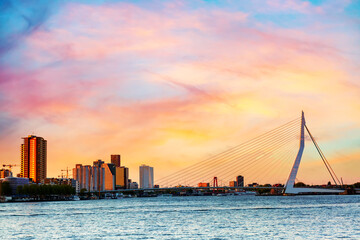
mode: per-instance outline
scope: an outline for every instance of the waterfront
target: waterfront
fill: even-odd
[[[341,238],[360,239],[360,195],[341,196],[336,194],[330,196],[299,196],[291,197],[277,196],[269,197],[247,196],[235,196],[217,197],[213,196],[185,197],[126,198],[125,199],[61,202],[11,203],[0,204],[0,239],[99,239],[103,238],[112,239],[239,239],[243,238],[250,239],[268,238],[284,239],[305,238],[320,239]]]

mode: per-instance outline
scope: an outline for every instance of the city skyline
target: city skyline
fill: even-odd
[[[30,134],[44,137],[48,141],[47,160],[48,177],[56,177],[61,174],[60,170],[81,163],[91,163],[99,159],[108,159],[111,153],[121,153],[129,170],[129,179],[139,179],[138,166],[145,164],[156,168],[155,181],[194,163],[259,135],[297,117],[303,109],[313,133],[335,171],[349,184],[359,181],[357,170],[360,166],[360,102],[359,69],[360,59],[359,3],[355,1],[313,1],[279,0],[247,3],[204,1],[177,1],[172,3],[147,1],[128,2],[94,1],[87,3],[81,1],[12,3],[0,9],[3,18],[0,39],[0,146],[1,164],[20,164],[19,148],[22,137]],[[310,183],[318,183],[315,177],[319,173],[311,170],[322,163],[310,151],[304,158],[299,177]],[[20,168],[13,168],[13,172],[20,173]]]

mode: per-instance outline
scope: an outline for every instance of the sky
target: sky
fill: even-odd
[[[307,124],[337,175],[342,177],[345,183],[353,183],[360,180],[360,0],[302,1],[298,0],[202,1],[7,1],[0,1],[0,164],[20,164],[20,152],[21,138],[31,134],[43,137],[48,141],[48,177],[56,177],[61,174],[61,169],[72,168],[78,163],[89,164],[98,159],[110,161],[110,154],[122,154],[122,164],[130,168],[130,177],[137,182],[139,164],[153,165],[156,180],[261,134],[298,117],[304,110]],[[306,183],[322,183],[329,178],[316,178],[322,160],[306,153],[298,178]],[[14,167],[14,173],[19,172],[20,167]]]

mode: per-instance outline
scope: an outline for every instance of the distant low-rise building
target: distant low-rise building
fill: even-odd
[[[198,182],[198,187],[209,187],[210,185],[211,184],[207,183],[200,182],[199,184]]]
[[[257,187],[260,185],[257,183],[252,183],[247,185],[249,187]]]
[[[75,188],[76,193],[79,193],[81,189],[80,190],[80,185],[78,181],[74,179],[72,179],[73,181],[72,180],[71,185],[74,189]]]
[[[68,178],[47,178],[42,181],[43,184],[54,185],[70,185],[74,187],[75,189],[76,185],[76,184],[73,183],[78,181],[74,180],[76,179]]]
[[[138,187],[139,187],[137,182],[131,182],[129,186],[129,189],[138,189]]]
[[[238,185],[237,186],[237,181],[230,181],[229,183],[229,187],[237,187]]]
[[[12,192],[12,194],[16,194],[17,192],[17,187],[20,186],[26,185],[29,184],[29,178],[25,178],[11,177],[6,177],[4,180],[4,181],[9,182]]]
[[[0,169],[0,178],[12,177],[12,172],[10,170],[6,169]]]

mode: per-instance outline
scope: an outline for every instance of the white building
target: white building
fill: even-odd
[[[154,180],[153,167],[152,167],[145,165],[141,165],[139,169],[140,187],[140,188],[144,189],[145,188],[153,188],[154,186]]]

